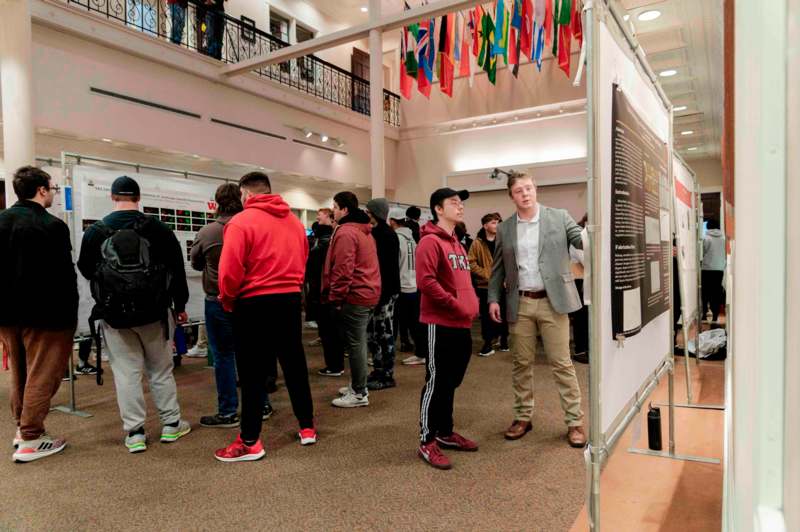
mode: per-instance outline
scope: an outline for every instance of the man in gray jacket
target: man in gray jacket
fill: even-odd
[[[501,320],[499,300],[503,289],[506,293],[506,311],[513,359],[514,421],[504,434],[507,440],[521,439],[530,429],[534,403],[533,386],[533,373],[537,334],[541,335],[559,392],[568,430],[567,439],[572,447],[582,447],[586,444],[581,406],[581,392],[570,356],[569,343],[569,313],[580,309],[581,303],[570,267],[569,245],[582,249],[581,229],[566,211],[542,206],[537,203],[536,187],[532,177],[524,174],[513,173],[508,177],[507,188],[517,212],[498,226],[488,297],[490,317],[499,324]]]
[[[724,304],[723,276],[726,265],[726,258],[725,237],[720,228],[718,220],[710,219],[707,222],[707,232],[703,239],[703,255],[701,267],[702,311],[702,316],[704,320],[709,306],[712,314],[712,321],[717,323],[720,309]]]

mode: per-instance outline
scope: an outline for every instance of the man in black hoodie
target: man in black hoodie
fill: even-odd
[[[333,226],[316,223],[313,226],[315,244],[310,249],[307,261],[305,282],[307,295],[306,306],[313,309],[313,315],[317,323],[319,336],[321,340],[326,367],[317,372],[323,376],[341,376],[344,371],[344,356],[343,347],[338,335],[335,324],[333,310],[330,305],[321,299],[322,279],[322,272],[333,232]]]
[[[368,345],[373,356],[374,370],[369,376],[367,385],[370,390],[379,390],[396,386],[393,374],[395,355],[394,308],[400,291],[399,252],[399,240],[397,235],[388,225],[386,221],[389,213],[389,204],[385,198],[376,198],[367,202],[367,210],[372,226],[372,235],[376,243],[381,279],[381,292],[380,299],[368,326]]]
[[[45,433],[44,421],[49,411],[51,399],[58,389],[71,353],[78,312],[78,295],[76,275],[72,259],[69,229],[66,224],[45,210],[52,205],[58,186],[52,183],[49,175],[40,169],[28,166],[20,168],[13,177],[13,188],[20,201],[0,214],[0,275],[6,282],[5,301],[0,307],[0,341],[8,354],[11,368],[10,403],[17,429],[13,442],[16,449],[12,458],[18,462],[29,462],[63,451],[66,445],[65,439],[51,437]]]

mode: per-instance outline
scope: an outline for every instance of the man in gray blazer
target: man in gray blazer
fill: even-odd
[[[566,211],[542,206],[537,203],[536,187],[532,176],[512,172],[507,184],[509,194],[516,207],[516,213],[501,224],[498,229],[488,296],[490,315],[494,321],[500,322],[500,299],[502,289],[506,294],[506,311],[509,327],[513,364],[512,380],[515,394],[514,421],[505,434],[506,439],[514,440],[522,437],[530,430],[534,403],[533,374],[537,334],[541,335],[559,392],[568,430],[567,439],[572,447],[583,447],[586,443],[581,406],[581,393],[570,355],[568,314],[582,307],[570,266],[569,245],[582,249],[581,229]]]

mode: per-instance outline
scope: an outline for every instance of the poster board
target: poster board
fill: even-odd
[[[204,294],[202,284],[202,274],[192,269],[189,259],[189,250],[197,232],[202,227],[214,219],[215,205],[213,199],[218,183],[196,179],[186,179],[138,173],[129,173],[124,170],[108,169],[77,165],[72,167],[74,210],[72,230],[75,244],[75,257],[79,256],[81,243],[85,229],[112,211],[113,203],[110,198],[110,186],[119,175],[129,175],[137,181],[141,190],[141,208],[145,214],[156,216],[174,231],[184,253],[185,268],[190,297],[185,309],[191,321],[204,319]],[[77,335],[88,333],[88,318],[94,304],[87,281],[78,272],[79,311]]]
[[[673,161],[674,195],[675,208],[674,213],[675,223],[677,260],[678,270],[675,274],[679,276],[682,309],[675,309],[675,312],[685,311],[684,324],[693,320],[698,310],[698,267],[699,263],[697,239],[697,211],[695,207],[696,197],[696,180],[694,174],[679,156],[674,156]]]
[[[612,114],[615,90],[620,90],[628,100],[631,107],[660,142],[666,145],[671,134],[669,114],[650,81],[637,66],[628,48],[623,49],[606,24],[602,22],[597,25],[595,40],[597,62],[595,69],[597,93],[594,112],[596,120],[595,154],[599,171],[597,191],[600,195],[601,253],[595,260],[602,290],[601,305],[599,312],[601,370],[599,400],[601,404],[600,426],[603,434],[608,434],[619,422],[629,404],[641,387],[653,374],[669,353],[672,326],[668,310],[656,315],[635,334],[619,343],[613,334],[612,311],[611,235],[612,175],[613,162],[612,149]],[[659,198],[659,207],[665,197],[671,203],[672,192],[670,183],[660,183]],[[658,235],[663,237],[662,225],[670,221],[658,219]]]

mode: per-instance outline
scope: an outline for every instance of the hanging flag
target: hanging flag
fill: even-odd
[[[480,46],[481,41],[480,37],[483,9],[481,5],[477,5],[474,9],[469,11],[470,18],[469,23],[472,35],[472,55],[478,58]]]
[[[424,21],[419,25],[416,46],[416,50],[418,61],[418,71],[417,75],[418,87],[419,92],[429,98],[432,79],[432,70],[429,62],[430,52],[432,48],[430,40],[433,20],[429,21]]]
[[[572,33],[574,38],[581,43],[583,42],[582,25],[582,3],[578,0],[573,0],[572,28]]]
[[[522,23],[522,0],[513,0],[513,7],[510,25],[511,26],[509,35],[510,39],[508,45],[509,50],[508,53],[508,64],[513,66],[512,73],[515,78],[518,77],[519,67],[521,60],[520,56]]]
[[[518,55],[520,62],[522,57],[529,57],[533,62],[533,0],[521,0],[522,5],[521,10],[520,48]]]
[[[545,43],[549,45],[552,43],[553,31],[553,4],[554,0],[545,0],[545,7],[543,20],[543,24],[545,35]]]
[[[535,0],[534,19],[534,29],[535,39],[533,49],[532,61],[536,62],[538,71],[541,71],[545,38],[545,29],[544,27],[547,13],[546,6],[546,0]]]
[[[452,97],[454,74],[454,65],[453,61],[454,49],[454,27],[455,17],[453,13],[442,17],[441,22],[439,45],[439,65],[438,74],[441,93],[442,92]]]
[[[453,37],[454,41],[454,56],[453,54],[454,63],[460,62],[461,54],[461,47],[463,36],[462,38],[463,32],[462,33],[463,25],[463,16],[461,12],[457,12],[453,15],[455,16],[454,29],[454,33]]]
[[[408,74],[406,63],[408,32],[408,30],[405,26],[402,30],[401,39],[401,50],[400,73],[400,89],[401,95],[407,99],[411,99],[412,81],[413,78]]]
[[[507,48],[508,34],[506,28],[506,19],[505,4],[504,0],[498,0],[496,4],[496,10],[494,24],[494,42],[491,55],[494,56],[507,54]]]
[[[489,81],[494,85],[496,81],[496,69],[497,57],[492,53],[495,42],[495,26],[490,13],[484,11],[481,25],[482,39],[481,50],[478,61],[484,71],[486,71]]]
[[[573,11],[572,0],[561,0],[557,18],[558,26],[558,47],[554,55],[558,58],[559,67],[569,78],[570,74],[572,27],[571,20]]]
[[[461,35],[461,45],[459,55],[459,76],[471,76],[471,64],[472,32],[468,25],[469,24],[468,17],[462,16],[460,29],[458,30]]]

